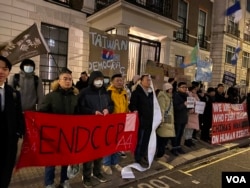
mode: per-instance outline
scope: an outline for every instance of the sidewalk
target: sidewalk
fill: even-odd
[[[94,178],[93,181],[96,188],[123,187],[129,187],[129,184],[135,181],[141,180],[154,175],[177,167],[181,165],[187,164],[201,159],[221,153],[238,147],[244,147],[250,145],[250,138],[244,138],[232,142],[214,146],[199,140],[195,142],[197,146],[190,148],[184,146],[183,148],[187,153],[176,157],[171,154],[169,150],[166,150],[166,154],[170,155],[170,162],[166,163],[158,161],[153,161],[151,168],[145,172],[139,172],[133,169],[136,179],[129,179],[125,180],[121,178],[121,174],[113,170],[113,175],[105,175],[109,181],[105,183],[99,184]],[[19,171],[13,175],[11,184],[10,184],[9,188],[43,188],[44,168],[42,167],[34,167],[30,168],[24,168]],[[79,188],[83,187],[81,180],[81,174],[77,175],[79,176],[69,180],[73,188]],[[133,157],[129,152],[126,159],[121,159],[121,166],[125,166],[129,164],[133,163]],[[58,184],[59,182],[60,167],[56,167],[56,176],[55,183]]]

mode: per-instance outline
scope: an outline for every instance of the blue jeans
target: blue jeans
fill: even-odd
[[[117,153],[115,153],[109,156],[104,157],[103,160],[103,164],[107,166],[115,165],[118,164],[119,160],[119,154]]]
[[[47,166],[49,167],[45,167],[45,186],[50,185],[52,185],[54,183],[55,173],[55,166]],[[62,166],[61,169],[60,180],[60,184],[63,183],[64,183],[64,181],[68,180],[67,173],[67,167],[69,166]]]

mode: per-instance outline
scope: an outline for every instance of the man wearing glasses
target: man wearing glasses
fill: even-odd
[[[72,86],[72,78],[71,71],[66,68],[64,68],[59,74],[59,79],[54,81],[52,84],[52,92],[46,95],[43,100],[38,110],[42,112],[52,113],[59,114],[75,114],[76,112],[77,100],[77,94],[80,92],[76,88]],[[54,182],[55,174],[55,166],[49,166],[45,167],[45,184],[46,188],[55,188]],[[66,188],[70,188],[71,187],[68,180],[67,173],[67,166],[62,166],[61,168],[60,179],[60,187]]]
[[[181,141],[184,131],[186,125],[188,121],[188,117],[187,98],[187,84],[184,82],[179,82],[177,88],[177,92],[175,92],[173,96],[174,116],[175,131],[176,135],[172,140],[172,149],[171,151],[173,155],[178,156],[179,154],[183,154],[186,153],[182,150],[181,145]]]

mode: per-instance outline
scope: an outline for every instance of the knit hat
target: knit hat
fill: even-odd
[[[166,91],[173,88],[173,87],[170,83],[166,83],[164,84],[163,85],[163,91]]]

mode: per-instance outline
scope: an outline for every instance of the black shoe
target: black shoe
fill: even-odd
[[[192,145],[191,141],[193,140],[189,139],[187,140],[185,140],[184,145],[188,147],[191,147]]]
[[[185,154],[186,153],[182,148],[178,148],[177,151],[179,154]]]
[[[179,152],[178,154],[177,149],[171,149],[171,153],[175,156],[179,156]]]
[[[100,173],[96,175],[94,175],[92,176],[98,180],[98,181],[102,183],[107,182],[107,179]]]
[[[83,181],[83,186],[86,188],[92,188],[93,186],[91,179],[92,178],[84,178]]]

